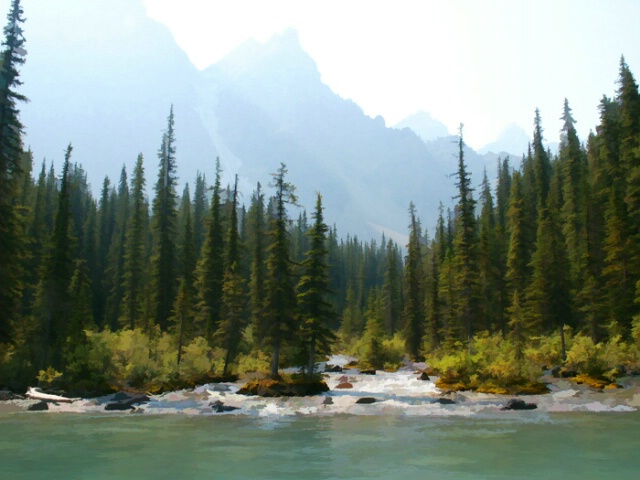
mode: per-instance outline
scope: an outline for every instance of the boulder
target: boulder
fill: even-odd
[[[324,371],[328,373],[340,373],[344,370],[343,369],[341,366],[337,365],[333,365],[327,364]]]
[[[107,411],[121,411],[132,410],[134,409],[133,405],[125,401],[121,401],[123,402],[113,402],[106,404],[104,410]]]
[[[310,396],[317,395],[329,391],[329,388],[323,380],[310,380],[298,379],[294,380],[280,379],[278,380],[268,379],[262,380],[253,380],[246,383],[237,393],[243,395],[256,395],[264,397],[289,397]]]
[[[44,411],[48,410],[48,402],[44,401],[40,401],[40,402],[29,405],[27,409],[29,411]]]
[[[322,404],[325,405],[333,405],[334,402],[332,397],[326,396],[323,401]]]
[[[424,381],[430,381],[430,378],[427,373],[423,371],[418,378],[419,380]]]
[[[213,402],[210,405],[215,413],[221,413],[230,412],[239,409],[239,407],[227,406],[221,401],[217,400]]]
[[[341,382],[334,388],[337,389],[349,389],[353,388],[353,385],[351,383],[347,382]]]
[[[360,398],[354,403],[359,404],[372,404],[376,402],[377,401],[375,398],[371,397],[363,397],[361,398]]]
[[[436,403],[444,405],[449,405],[456,404],[457,402],[451,399],[447,398],[437,398],[435,402]]]
[[[16,400],[23,399],[24,399],[24,397],[20,395],[14,393],[8,390],[0,390],[0,401]]]
[[[229,392],[232,390],[231,389],[230,385],[222,383],[214,383],[210,389],[215,392]]]
[[[367,375],[376,375],[376,370],[374,369],[366,369],[364,370],[360,370],[360,374]]]
[[[119,392],[114,395],[114,401],[109,403],[105,405],[105,410],[110,411],[121,411],[130,410],[134,409],[134,404],[139,404],[146,403],[150,401],[149,397],[145,395],[132,395],[125,392]]]
[[[519,399],[510,399],[507,403],[501,410],[532,410],[537,409],[537,404],[533,403],[527,403],[523,400]]]

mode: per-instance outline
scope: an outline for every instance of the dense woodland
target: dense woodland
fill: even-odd
[[[394,369],[405,359],[424,360],[450,379],[490,379],[499,384],[535,379],[546,368],[557,366],[611,380],[640,366],[640,97],[637,84],[625,61],[621,58],[616,97],[600,99],[600,122],[587,139],[578,139],[568,101],[561,110],[563,123],[557,156],[545,148],[541,115],[535,111],[532,144],[522,159],[500,159],[497,179],[471,179],[465,165],[461,126],[457,170],[452,177],[459,191],[453,209],[441,212],[434,229],[424,229],[413,205],[408,208],[409,244],[400,246],[389,239],[362,241],[328,226],[324,219],[321,194],[310,213],[296,204],[295,186],[287,182],[287,166],[280,164],[243,204],[236,185],[222,185],[220,164],[212,157],[211,172],[203,172],[178,192],[179,153],[179,139],[175,138],[172,107],[156,158],[124,159],[120,179],[104,179],[99,198],[94,198],[85,171],[68,145],[61,172],[47,161],[34,165],[32,152],[24,150],[19,112],[21,102],[19,69],[25,58],[22,11],[19,0],[13,0],[4,34],[0,91],[0,387],[19,389],[31,384],[90,392],[119,387],[158,389],[263,370],[275,378],[282,366],[303,365],[308,373],[331,351],[355,354],[363,366]],[[150,198],[145,180],[147,171],[157,172]]]

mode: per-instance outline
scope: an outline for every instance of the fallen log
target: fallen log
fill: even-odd
[[[73,399],[57,395],[49,394],[42,392],[40,388],[34,387],[28,387],[26,394],[27,397],[32,399],[45,401],[48,402],[56,402],[71,403],[75,400]]]

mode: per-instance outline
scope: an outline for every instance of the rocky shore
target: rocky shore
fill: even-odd
[[[126,413],[204,415],[232,414],[262,417],[300,415],[400,415],[421,417],[438,416],[469,416],[491,414],[509,415],[516,410],[525,410],[542,413],[584,411],[601,412],[630,412],[640,408],[640,379],[636,377],[622,378],[619,383],[622,388],[602,390],[549,375],[541,378],[541,382],[548,386],[549,393],[522,396],[504,395],[466,391],[444,391],[436,387],[437,377],[423,375],[413,364],[393,373],[380,371],[363,373],[355,369],[344,368],[325,373],[324,378],[329,391],[302,397],[283,396],[275,397],[242,394],[241,389],[247,384],[246,380],[202,385],[193,389],[170,392],[159,395],[148,395],[143,392],[122,392],[102,397],[87,399],[76,399],[68,403],[30,399],[6,392],[0,392],[0,414],[33,410],[53,412],[121,414]]]

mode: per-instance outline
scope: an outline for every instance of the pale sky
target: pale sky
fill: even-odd
[[[531,134],[535,107],[540,108],[546,140],[557,142],[564,97],[569,99],[581,140],[585,141],[588,133],[598,122],[598,104],[603,95],[615,95],[620,55],[624,56],[636,78],[640,75],[640,0],[492,0],[488,1],[456,0],[437,1],[425,0],[325,0],[321,1],[281,0],[143,0],[150,16],[166,25],[197,68],[204,68],[220,59],[249,37],[263,41],[289,27],[297,29],[302,46],[316,62],[324,82],[341,97],[352,99],[370,116],[382,115],[390,126],[419,110],[427,111],[447,126],[452,133],[464,122],[465,141],[476,149],[495,140],[507,125],[514,122]]]

